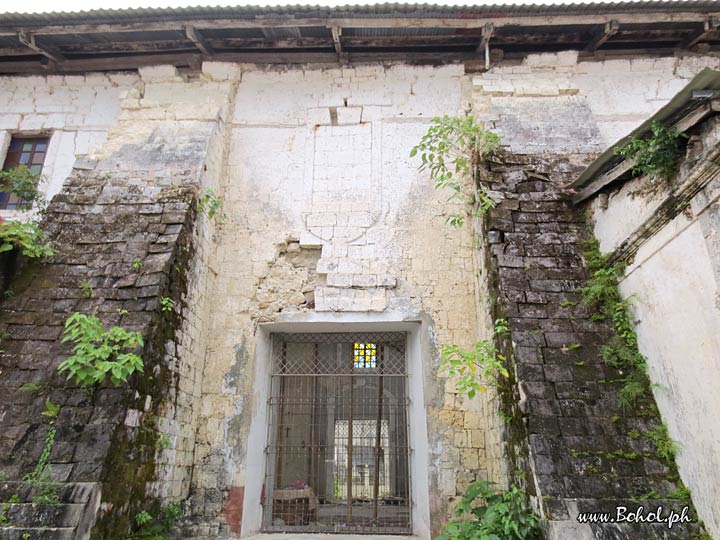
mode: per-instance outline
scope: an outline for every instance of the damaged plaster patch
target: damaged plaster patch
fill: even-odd
[[[277,313],[305,311],[315,308],[314,291],[320,280],[316,268],[321,255],[321,249],[314,247],[302,247],[296,238],[288,238],[277,246],[277,254],[275,258],[270,264],[267,274],[261,278],[253,299],[256,308],[252,311],[253,318],[259,321],[272,320]]]
[[[245,454],[245,446],[243,441],[246,439],[248,427],[248,420],[243,413],[244,409],[244,397],[240,396],[234,403],[234,407],[233,414],[224,420],[224,440],[226,444],[232,450],[232,458],[240,462]]]
[[[236,394],[238,390],[238,384],[241,379],[242,375],[245,371],[249,358],[249,353],[247,347],[245,335],[243,335],[240,343],[235,346],[235,358],[228,371],[225,376],[224,385],[224,392],[232,394]]]

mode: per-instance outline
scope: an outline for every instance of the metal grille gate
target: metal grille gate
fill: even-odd
[[[274,334],[273,339],[273,357],[266,473],[263,502],[263,531],[328,532],[406,534],[411,532],[409,454],[407,415],[405,333],[354,334],[344,333],[312,334]]]

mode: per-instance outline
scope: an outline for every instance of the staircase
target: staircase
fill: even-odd
[[[605,364],[599,349],[614,335],[611,323],[593,318],[593,307],[583,305],[581,291],[590,277],[583,263],[584,240],[590,236],[586,208],[572,206],[571,195],[559,187],[574,177],[572,163],[546,156],[526,156],[512,155],[491,164],[492,189],[505,197],[489,214],[488,229],[490,259],[501,316],[508,317],[516,386],[515,402],[520,410],[524,433],[517,432],[513,441],[525,440],[527,467],[523,467],[522,456],[512,465],[530,470],[529,490],[542,505],[547,540],[685,540],[703,537],[699,523],[677,524],[671,529],[664,523],[631,523],[614,520],[618,507],[626,507],[631,514],[642,505],[645,515],[661,506],[666,514],[671,508],[681,515],[684,506],[695,520],[695,511],[680,483],[675,463],[662,458],[650,434],[661,422],[652,395],[644,395],[629,411],[620,409],[618,396],[624,373]],[[606,513],[612,518],[602,523],[583,522],[582,513]]]
[[[61,485],[56,491],[61,502],[54,504],[33,504],[32,500],[35,494],[32,488],[23,482],[1,482],[0,487],[0,539],[5,540],[86,540],[90,538],[90,533],[100,501],[100,483],[70,483]]]

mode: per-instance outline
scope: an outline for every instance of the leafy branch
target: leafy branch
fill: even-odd
[[[511,486],[509,490],[504,492],[496,490],[493,482],[477,481],[468,487],[454,508],[455,519],[447,522],[437,540],[536,540],[539,536],[539,523],[537,517],[526,506],[526,493],[516,485]]]
[[[432,118],[430,128],[410,153],[411,158],[420,155],[421,160],[420,171],[428,170],[437,190],[445,188],[452,190],[451,198],[457,198],[466,204],[466,215],[471,216],[481,215],[494,206],[494,202],[479,180],[478,168],[483,158],[495,152],[500,145],[500,139],[498,135],[479,126],[472,115],[463,118],[445,116]],[[464,225],[465,215],[455,213],[448,216],[447,220],[450,225],[458,227]],[[473,182],[470,190],[466,186],[468,178]]]
[[[0,253],[11,250],[15,248],[19,249],[23,255],[32,258],[39,258],[52,256],[54,253],[51,247],[43,243],[45,238],[43,231],[34,223],[14,221],[7,221],[0,224]]]
[[[47,203],[45,198],[39,187],[41,180],[40,174],[33,172],[23,164],[18,165],[18,166],[6,171],[0,171],[0,190],[14,194],[21,200],[18,206],[18,210],[30,210],[35,206],[42,212]]]
[[[221,198],[216,194],[212,188],[206,188],[201,192],[197,207],[198,212],[206,214],[208,218],[214,220],[216,225],[219,225],[227,220],[227,215],[222,210],[223,203]]]
[[[136,348],[144,345],[140,332],[129,332],[118,325],[106,330],[99,318],[75,312],[65,322],[63,342],[74,342],[73,355],[62,362],[58,368],[60,372],[69,372],[67,379],[73,378],[78,385],[88,387],[101,382],[109,375],[112,383],[116,386],[127,381],[128,377],[136,371],[143,372],[144,366],[142,358],[133,352]]]
[[[621,148],[616,148],[614,152],[625,160],[634,160],[635,164],[632,170],[633,175],[656,174],[667,180],[674,175],[678,166],[678,161],[682,154],[682,139],[687,138],[684,133],[668,128],[658,121],[653,121],[650,126],[651,132],[650,136],[644,140],[634,136],[627,145]]]
[[[504,363],[505,357],[499,353],[492,340],[483,340],[475,343],[472,349],[467,350],[457,345],[444,345],[440,347],[441,361],[441,370],[445,371],[454,381],[456,387],[459,392],[473,398],[478,392],[485,393],[488,385],[496,386],[500,376],[505,377],[509,375]],[[494,337],[510,333],[505,319],[498,319],[495,323]]]

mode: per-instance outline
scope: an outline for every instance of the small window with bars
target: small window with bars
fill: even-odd
[[[42,171],[43,166],[49,142],[49,137],[13,137],[9,146],[3,168],[4,172],[20,166],[25,166],[31,173],[39,175]],[[0,209],[11,210],[23,209],[29,207],[31,201],[24,201],[17,195],[8,191],[0,191]],[[0,189],[7,189],[7,186],[0,186]]]

